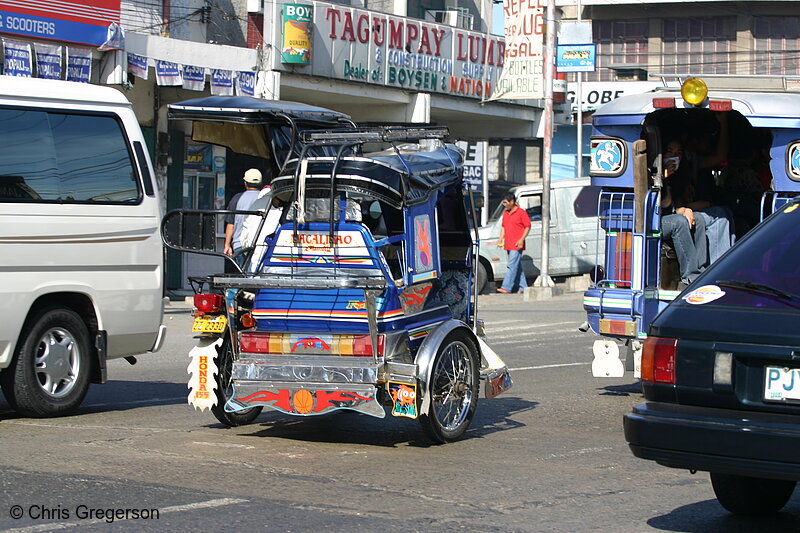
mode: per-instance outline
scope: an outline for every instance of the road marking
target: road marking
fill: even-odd
[[[512,338],[508,336],[495,337],[499,340],[491,340],[496,338],[494,337],[490,337],[488,343],[490,346],[505,345],[524,344],[528,346],[541,346],[548,343],[544,342],[531,343],[532,340],[543,341],[560,341],[566,339],[581,338],[585,337],[585,333],[570,329],[564,329],[562,330],[555,330],[551,333],[559,333],[558,337],[537,336],[533,339],[529,338]],[[565,333],[572,333],[572,335],[565,335]]]
[[[593,364],[590,362],[576,362],[572,363],[550,364],[526,367],[512,368],[508,371],[515,371],[534,370],[554,368],[565,367],[577,366],[588,365]]]
[[[576,331],[580,324],[575,321],[566,321],[568,322],[563,322],[544,324],[531,324],[526,326],[520,327],[494,328],[486,328],[487,333],[491,334],[496,333],[507,331],[518,331],[522,329],[535,329],[554,326],[559,326],[569,324],[574,324],[574,328]]]
[[[220,443],[199,441],[195,441],[191,443],[195,445],[229,448],[255,449],[255,446],[249,445],[230,443]]]
[[[56,522],[13,529],[4,530],[5,532],[22,533],[31,533],[71,528],[95,524],[107,523],[106,518],[100,519],[92,519],[68,522]],[[224,498],[168,507],[158,510],[159,515],[164,514],[225,506],[248,502],[246,499]],[[113,521],[136,520],[132,519],[120,518]]]
[[[177,401],[179,400],[184,402],[187,401],[187,396],[168,398],[160,398],[141,400],[136,400],[124,402],[105,403],[95,404],[88,404],[82,407],[90,408],[95,407],[117,407],[129,405],[159,404]]]

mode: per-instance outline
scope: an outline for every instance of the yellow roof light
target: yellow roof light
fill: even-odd
[[[699,78],[689,78],[681,85],[681,95],[684,101],[690,105],[696,106],[702,104],[706,99],[708,93],[708,89],[705,83]]]

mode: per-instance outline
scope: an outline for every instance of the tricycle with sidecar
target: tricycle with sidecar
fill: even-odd
[[[394,416],[418,419],[428,436],[437,443],[460,439],[473,419],[483,379],[485,396],[491,399],[512,386],[507,367],[483,340],[482,324],[477,318],[477,291],[474,283],[478,245],[475,215],[468,212],[462,173],[462,153],[445,142],[446,128],[358,127],[340,114],[298,104],[238,98],[234,100],[215,98],[213,103],[200,100],[170,106],[171,118],[205,122],[204,130],[235,125],[259,128],[280,173],[272,181],[265,209],[241,212],[258,222],[254,244],[247,252],[244,268],[229,260],[233,273],[220,273],[197,279],[195,325],[200,341],[192,353],[189,403],[201,408],[209,407],[221,423],[232,426],[250,423],[265,407],[296,416],[311,416],[346,409],[384,418],[387,407]],[[221,255],[213,235],[217,217],[231,211],[173,210],[165,216],[162,226],[164,244],[180,251]],[[280,213],[278,224],[265,223],[276,210]]]

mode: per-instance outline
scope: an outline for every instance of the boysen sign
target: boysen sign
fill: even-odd
[[[314,15],[311,63],[309,67],[296,67],[275,62],[272,67],[279,70],[290,68],[297,73],[348,80],[410,90],[481,98],[484,94],[488,96],[502,69],[505,45],[503,39],[440,24],[321,2],[310,2]],[[273,20],[282,20],[281,13],[277,13]]]
[[[120,0],[41,0],[33,2],[23,2],[16,0],[0,0],[0,33],[14,34],[43,39],[50,39],[98,46],[107,41],[109,25],[120,23]]]

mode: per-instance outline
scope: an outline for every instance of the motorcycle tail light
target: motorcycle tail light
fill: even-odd
[[[255,320],[250,313],[243,313],[240,319],[240,322],[243,328],[253,328],[256,324]]]
[[[241,334],[239,339],[240,351],[248,353],[273,353],[270,349],[270,333],[256,333],[246,332]]]
[[[221,312],[223,305],[223,296],[220,294],[194,294],[194,305],[198,312],[206,314],[213,314]]]
[[[353,335],[350,346],[346,346],[346,341],[341,341],[340,346],[342,355],[365,356],[373,356],[371,335]],[[377,355],[382,356],[384,352],[384,335],[377,335]],[[350,351],[350,354],[345,352]]]
[[[641,379],[646,382],[676,384],[675,373],[675,365],[676,357],[677,339],[654,337],[648,337],[645,341],[643,346],[641,364]]]

